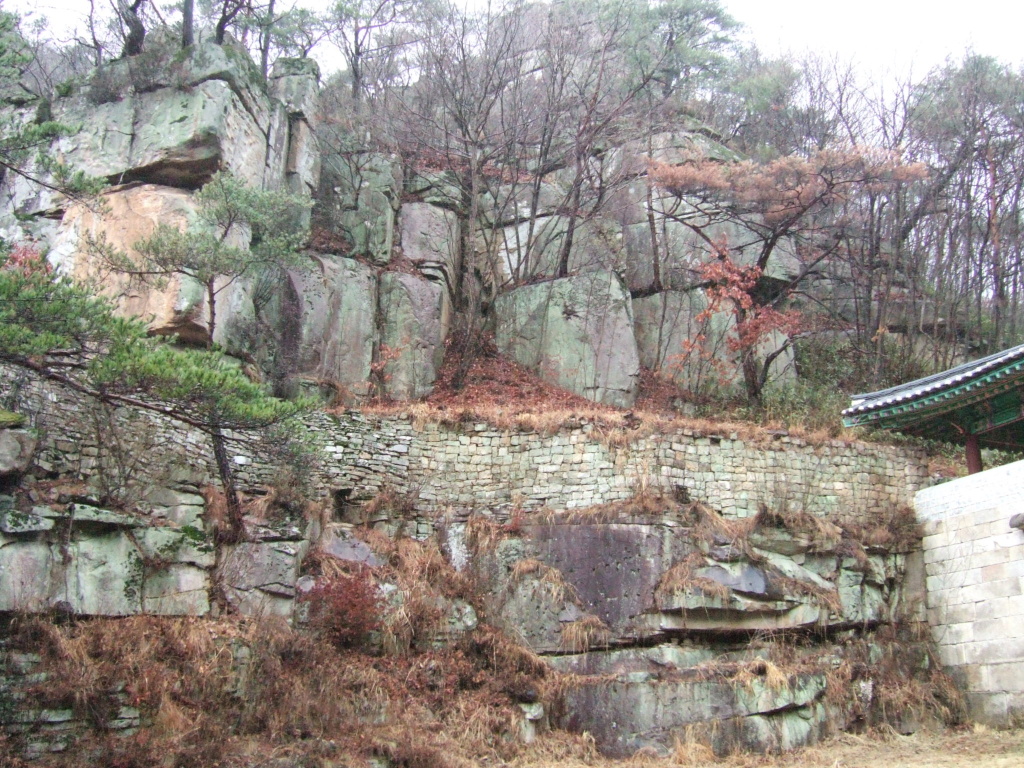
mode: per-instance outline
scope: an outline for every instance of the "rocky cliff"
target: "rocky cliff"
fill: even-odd
[[[81,627],[97,617],[282,617],[296,627],[314,629],[325,585],[365,577],[380,614],[366,646],[377,655],[479,649],[495,629],[514,639],[524,668],[564,681],[537,692],[524,671],[499,694],[515,716],[501,733],[531,739],[552,726],[587,732],[610,754],[669,753],[681,741],[697,737],[721,752],[742,746],[771,752],[813,742],[826,733],[888,718],[906,730],[936,702],[892,712],[887,684],[930,675],[927,645],[897,638],[897,628],[920,620],[920,560],[914,531],[902,511],[927,475],[921,454],[911,449],[804,440],[783,433],[719,431],[671,422],[646,425],[629,413],[605,423],[573,417],[547,433],[477,422],[441,424],[339,411],[308,416],[308,446],[281,436],[228,434],[231,465],[247,498],[244,531],[226,536],[207,438],[149,412],[106,407],[9,369],[0,377],[0,423],[0,614],[46,613]],[[134,292],[92,258],[88,242],[99,235],[127,251],[160,223],[187,226],[195,214],[195,191],[222,170],[252,185],[316,198],[306,264],[237,281],[222,296],[212,341],[257,369],[282,392],[328,392],[337,404],[355,404],[374,393],[411,401],[432,392],[458,312],[475,316],[503,353],[551,382],[599,403],[629,408],[636,398],[641,366],[668,372],[692,389],[737,378],[730,313],[713,312],[691,269],[709,247],[678,222],[678,202],[656,196],[646,180],[646,156],[669,162],[702,137],[661,134],[644,148],[623,145],[603,157],[629,179],[606,212],[572,229],[560,205],[567,181],[553,171],[526,202],[512,191],[479,200],[487,226],[467,233],[464,203],[451,177],[360,144],[328,150],[318,138],[317,71],[308,61],[280,61],[267,83],[233,47],[203,44],[181,54],[152,53],[113,63],[51,106],[55,117],[79,130],[51,147],[55,156],[110,182],[99,203],[66,199],[8,172],[0,185],[4,238],[35,238],[54,265],[117,296],[121,309],[190,344],[212,340],[207,294],[186,278]],[[122,732],[167,727],[161,706],[135,706],[120,681],[51,706],[35,687],[55,675],[45,652],[1,647],[0,702],[0,726],[24,755],[71,748],[90,726]],[[242,636],[202,647],[231,661],[220,687],[234,696],[261,651]],[[387,703],[345,713],[362,728],[390,723]],[[490,269],[467,269],[466,242],[490,255]],[[663,232],[655,281],[647,230]],[[556,257],[568,253],[568,276],[554,279]],[[425,765],[385,749],[390,765]],[[688,341],[699,336],[709,345],[688,359]],[[781,378],[791,362],[782,354],[774,364]]]
[[[597,424],[568,424],[554,435],[493,429],[484,423],[445,427],[349,414],[308,421],[319,440],[296,461],[235,436],[232,460],[249,495],[243,541],[222,539],[211,469],[196,457],[210,453],[203,437],[150,414],[93,410],[87,400],[11,375],[1,394],[25,415],[0,432],[4,496],[0,496],[0,612],[58,611],[62,616],[281,616],[302,626],[309,618],[305,594],[318,594],[326,572],[366,572],[386,599],[378,651],[461,646],[485,621],[539,656],[571,685],[517,699],[524,735],[555,727],[590,732],[608,754],[627,755],[645,747],[666,754],[682,739],[698,739],[723,752],[736,748],[775,751],[814,742],[825,734],[878,721],[891,703],[893,675],[919,680],[922,703],[886,713],[903,730],[943,709],[930,699],[928,643],[895,636],[922,619],[923,583],[919,538],[905,503],[926,477],[923,457],[914,451],[835,442],[813,443],[771,434],[726,435],[690,431],[608,439]],[[74,712],[43,710],[35,721],[18,710],[6,726],[9,734],[32,733],[46,745],[52,717],[75,733]],[[124,729],[148,722],[146,712],[129,712]],[[846,466],[849,482],[836,483],[832,468]],[[22,678],[9,672],[6,685],[17,690]],[[300,488],[318,503],[303,502]]]
[[[54,265],[80,279],[95,279],[128,313],[147,318],[154,331],[198,343],[209,337],[207,297],[188,277],[141,289],[99,263],[89,244],[102,235],[112,246],[129,251],[159,223],[188,227],[196,209],[192,194],[218,171],[227,171],[255,188],[280,189],[315,198],[311,247],[305,268],[252,277],[229,287],[219,302],[215,340],[230,353],[258,364],[286,392],[297,386],[328,390],[353,403],[373,392],[406,401],[432,392],[456,310],[482,315],[478,327],[496,337],[500,351],[558,385],[600,403],[629,407],[635,401],[640,365],[667,373],[690,390],[730,387],[740,378],[730,342],[735,320],[727,310],[711,311],[695,270],[712,246],[680,222],[679,201],[651,188],[646,176],[646,157],[670,163],[694,146],[715,147],[697,134],[659,134],[646,149],[627,144],[607,158],[621,178],[610,204],[599,214],[571,227],[560,208],[568,184],[557,171],[544,178],[535,196],[511,185],[480,196],[479,231],[465,233],[467,211],[453,176],[420,168],[349,138],[319,141],[317,123],[336,120],[317,109],[318,70],[310,60],[281,60],[266,83],[243,51],[206,42],[185,52],[160,49],[112,63],[52,105],[52,117],[76,130],[50,147],[52,156],[111,184],[99,201],[73,201],[11,172],[0,183],[0,234],[10,241],[35,239]],[[771,381],[793,376],[790,352],[775,360]],[[552,279],[562,245],[568,247],[568,277]],[[780,259],[770,278],[786,278],[795,267]],[[467,298],[471,281],[484,283],[479,299]],[[651,253],[651,231],[659,232],[659,253]],[[721,232],[740,242],[744,233]],[[468,247],[480,250],[470,258],[461,251]],[[739,249],[740,262],[755,257]]]

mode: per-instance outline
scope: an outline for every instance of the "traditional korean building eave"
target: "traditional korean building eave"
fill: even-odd
[[[854,396],[850,407],[842,413],[846,426],[865,426],[896,431],[906,434],[947,441],[1018,450],[1024,447],[1024,344],[937,374],[884,390]]]

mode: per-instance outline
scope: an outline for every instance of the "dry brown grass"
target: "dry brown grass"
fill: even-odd
[[[934,653],[927,626],[909,625],[882,627],[873,634],[844,645],[841,663],[826,671],[826,697],[834,703],[845,702],[854,708],[852,714],[869,727],[879,727],[907,717],[925,722],[932,720],[949,726],[962,723],[966,715],[966,705],[963,695],[942,668]],[[870,702],[858,700],[850,695],[861,682],[871,684]]]
[[[590,426],[596,439],[612,448],[625,448],[644,438],[655,436],[669,436],[682,433],[691,436],[741,440],[754,445],[769,445],[786,436],[803,440],[811,445],[823,445],[837,440],[848,443],[860,442],[860,436],[853,432],[845,432],[837,438],[824,431],[805,431],[797,427],[782,429],[772,425],[761,425],[754,423],[667,415],[635,409],[629,411],[596,405],[588,401],[578,407],[564,408],[524,408],[492,402],[480,402],[464,407],[438,405],[428,401],[413,403],[371,403],[360,408],[363,413],[376,417],[410,419],[415,427],[422,429],[425,424],[436,424],[451,428],[463,428],[467,425],[485,424],[495,431],[522,432],[550,436],[563,431]]]
[[[870,522],[854,521],[841,521],[841,526],[850,537],[858,541],[866,547],[884,549],[890,552],[907,552],[920,547],[923,532],[912,508],[903,506],[878,511]]]
[[[524,689],[543,697],[554,674],[538,659],[491,628],[482,628],[456,647],[406,656],[370,656],[354,651],[340,651],[280,622],[136,617],[117,620],[101,619],[58,626],[40,619],[20,619],[10,639],[13,646],[40,652],[49,678],[30,692],[30,705],[71,708],[98,727],[63,754],[33,763],[40,766],[92,766],[99,753],[105,766],[254,766],[270,756],[292,757],[297,765],[358,765],[373,756],[385,756],[404,765],[426,768],[456,768],[515,759],[520,746],[514,738],[521,716],[515,700]],[[115,692],[122,689],[150,725],[131,736],[117,738],[102,731],[103,720],[116,712]],[[17,739],[9,745],[15,755],[21,746]]]
[[[757,518],[729,519],[724,517],[713,509],[699,502],[695,502],[685,507],[682,519],[683,524],[689,529],[692,540],[706,544],[716,543],[727,543],[743,553],[752,561],[760,559],[750,550],[747,540]]]
[[[843,535],[843,528],[823,518],[801,510],[794,511],[787,508],[771,509],[766,505],[761,504],[752,524],[752,530],[768,528],[778,528],[786,530],[794,534],[806,536],[811,542],[811,549],[817,551],[832,551],[839,543]]]
[[[384,516],[390,519],[411,517],[415,512],[416,498],[417,494],[413,491],[402,492],[390,486],[383,486],[363,508],[363,515],[366,520],[373,520]]]
[[[489,517],[477,514],[473,514],[468,518],[465,529],[466,545],[472,553],[479,556],[495,551],[501,541],[512,536],[518,535],[522,520],[522,515],[514,515],[509,523],[503,524]]]
[[[714,660],[703,663],[694,668],[697,678],[703,680],[721,680],[737,686],[750,686],[757,681],[776,691],[782,690],[791,686],[791,677],[798,669],[781,667],[769,659],[755,658],[743,661],[724,661]]]
[[[843,608],[837,587],[829,588],[810,582],[787,577],[777,573],[772,573],[769,578],[772,587],[784,595],[794,595],[806,597],[813,603],[819,607],[825,609],[834,615],[841,615]]]
[[[567,601],[578,602],[579,598],[574,587],[565,580],[561,571],[536,559],[528,558],[517,561],[510,570],[508,583],[510,587],[528,580],[534,581],[546,598],[557,605],[561,604]]]
[[[709,598],[728,601],[732,594],[732,590],[727,586],[721,584],[709,578],[697,575],[695,572],[708,564],[706,558],[698,552],[693,552],[674,564],[662,576],[655,590],[656,596],[663,598],[679,594],[691,594],[698,593]]]
[[[571,653],[585,653],[594,648],[607,648],[611,638],[611,630],[598,616],[590,615],[576,621],[565,624],[561,629],[560,644],[562,650]]]

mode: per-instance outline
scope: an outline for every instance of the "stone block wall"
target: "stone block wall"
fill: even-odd
[[[703,503],[729,517],[753,516],[761,504],[853,519],[886,507],[910,505],[914,493],[929,482],[924,455],[918,449],[841,441],[810,442],[784,434],[763,433],[754,441],[734,433],[704,434],[684,427],[627,441],[591,423],[576,423],[550,435],[529,431],[501,430],[484,423],[447,425],[349,412],[341,414],[311,413],[306,422],[317,446],[310,479],[315,492],[359,502],[386,488],[411,497],[415,511],[427,517],[450,511],[460,517],[473,511],[504,515],[511,509],[571,509],[628,499],[645,489],[657,489]],[[106,445],[93,417],[94,406],[77,395],[10,372],[0,380],[0,402],[27,415],[41,433],[37,464],[45,472],[94,476]],[[172,487],[199,486],[216,478],[206,437],[156,415],[118,409],[121,439],[139,443],[132,456],[141,455],[139,472],[164,473]],[[272,454],[252,435],[235,435],[229,446],[241,488],[272,485],[279,471]]]
[[[967,693],[972,718],[993,725],[1005,725],[1024,720],[1024,531],[1010,527],[1010,518],[1024,510],[1024,462],[1017,462],[919,491],[915,499],[915,510],[924,527],[923,545],[927,585],[928,619],[944,665],[953,672]]]
[[[89,717],[71,707],[65,706],[48,708],[30,704],[30,692],[48,681],[48,674],[42,670],[41,658],[38,654],[8,649],[4,641],[0,641],[0,735],[24,739],[24,757],[30,760],[65,751],[69,744],[93,727]],[[131,704],[129,695],[123,690],[112,694],[112,701],[116,706],[108,715],[102,727],[110,732],[126,735],[136,734],[141,724],[141,712]],[[12,756],[15,765],[21,763]]]

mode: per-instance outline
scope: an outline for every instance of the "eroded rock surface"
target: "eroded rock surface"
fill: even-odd
[[[496,340],[499,350],[537,373],[546,380],[597,402],[624,407],[631,406],[636,397],[640,362],[633,330],[632,303],[617,275],[609,272],[594,272],[518,288],[499,297],[495,304],[497,329]]]

